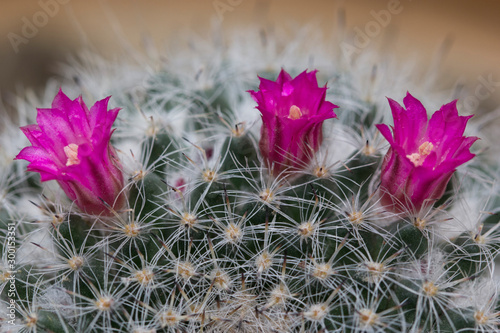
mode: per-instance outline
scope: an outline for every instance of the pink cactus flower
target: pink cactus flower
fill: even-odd
[[[475,155],[470,152],[469,148],[479,138],[462,136],[470,116],[459,116],[456,105],[456,100],[442,106],[440,110],[435,112],[429,121],[425,109],[419,101],[408,93],[404,100],[405,109],[392,99],[388,99],[394,119],[393,134],[385,123],[376,125],[380,132],[387,139],[391,146],[383,161],[381,179],[381,203],[390,211],[397,212],[418,213],[421,209],[430,207],[443,195],[447,185],[457,167],[472,159]]]
[[[111,215],[110,209],[103,202],[116,209],[121,209],[125,202],[125,198],[122,192],[124,181],[119,160],[114,149],[110,143],[112,132],[111,127],[119,112],[118,108],[108,110],[108,103],[109,97],[97,102],[89,110],[80,96],[72,101],[60,90],[52,102],[52,108],[44,109],[37,109],[37,124],[20,127],[33,146],[23,148],[15,159],[23,159],[29,161],[28,171],[39,172],[42,181],[56,180],[69,198],[83,211],[90,214]]]
[[[249,91],[252,97],[258,104],[257,109],[261,112],[263,124],[261,128],[261,136],[259,144],[260,150],[264,160],[272,170],[273,174],[277,175],[287,169],[303,169],[307,167],[315,152],[317,152],[322,142],[322,125],[324,120],[337,117],[333,110],[337,106],[325,100],[327,87],[319,87],[316,78],[316,71],[303,72],[293,79],[286,71],[282,69],[276,81],[260,78],[259,91]]]

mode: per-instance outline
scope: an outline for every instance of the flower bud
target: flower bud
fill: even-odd
[[[120,209],[126,201],[123,192],[124,182],[120,162],[110,142],[112,132],[111,127],[119,112],[118,108],[108,110],[108,101],[110,97],[96,102],[89,110],[80,96],[72,101],[60,90],[53,100],[51,109],[37,109],[37,124],[20,127],[32,145],[21,150],[15,159],[23,159],[29,161],[28,171],[39,172],[42,181],[56,180],[69,198],[83,211],[90,214],[111,215],[109,208]]]
[[[259,91],[249,91],[252,97],[258,104],[257,109],[261,112],[262,118],[261,136],[259,144],[261,154],[265,162],[272,170],[273,174],[277,175],[287,169],[303,169],[307,167],[310,161],[321,145],[322,139],[322,125],[324,120],[337,117],[333,110],[337,106],[325,100],[326,87],[318,87],[316,76],[316,71],[309,72],[305,71],[293,78],[282,69],[276,81],[260,78]]]
[[[408,93],[404,100],[405,109],[391,98],[389,102],[394,120],[393,133],[386,124],[376,125],[380,132],[388,141],[391,147],[384,158],[381,173],[381,203],[389,210],[396,212],[403,211],[417,213],[423,208],[432,206],[434,202],[442,197],[449,181],[458,166],[472,159],[475,155],[469,152],[469,148],[479,138],[463,136],[468,119],[473,116],[459,116],[456,105],[456,100],[442,106],[440,110],[435,112],[429,121],[425,109],[419,101]]]

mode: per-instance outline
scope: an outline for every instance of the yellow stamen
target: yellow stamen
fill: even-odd
[[[66,166],[76,165],[80,164],[80,160],[78,158],[78,145],[72,143],[67,146],[64,147],[64,151],[68,159],[67,158]]]
[[[426,157],[431,153],[434,148],[433,144],[427,141],[420,145],[418,149],[418,153],[414,153],[406,156],[415,166],[416,167],[422,166],[424,162]]]
[[[293,120],[300,119],[302,116],[303,115],[300,109],[300,108],[295,105],[293,105],[290,107],[289,114],[288,118]]]
[[[435,146],[431,143],[427,141],[420,145],[419,150],[419,154],[423,156],[428,156],[432,151],[434,147]]]

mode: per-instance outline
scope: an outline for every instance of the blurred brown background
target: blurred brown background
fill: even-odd
[[[111,56],[119,48],[113,25],[119,24],[130,42],[138,46],[144,33],[150,34],[157,45],[181,30],[192,30],[201,34],[206,33],[215,19],[221,18],[223,30],[253,24],[303,24],[315,22],[326,35],[332,34],[337,27],[338,10],[343,7],[348,34],[357,27],[363,30],[368,22],[375,20],[373,13],[388,9],[392,0],[353,0],[347,1],[318,0],[137,0],[0,0],[0,92],[4,98],[21,86],[38,88],[54,73],[55,64],[66,59],[68,53],[74,53],[86,45],[90,45]],[[482,84],[480,77],[490,81],[489,90],[482,90],[481,108],[490,110],[500,105],[500,18],[500,0],[469,1],[465,0],[399,0],[400,13],[391,16],[390,22],[374,40],[383,38],[384,34],[393,34],[398,41],[390,51],[404,57],[419,55],[425,63],[430,61],[444,39],[454,40],[441,69],[452,82],[462,80],[473,93],[475,87]],[[30,30],[29,24],[36,25]]]

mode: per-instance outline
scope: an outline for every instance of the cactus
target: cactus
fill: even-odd
[[[338,50],[320,50],[308,34],[286,43],[278,36],[255,37],[250,33],[245,37],[212,44],[196,40],[189,51],[178,49],[166,62],[140,54],[114,62],[86,52],[62,69],[62,78],[48,83],[45,96],[17,100],[18,120],[6,123],[1,137],[0,182],[0,228],[2,235],[0,271],[1,301],[0,317],[3,332],[459,332],[492,332],[500,329],[498,285],[493,270],[500,243],[499,198],[494,154],[488,154],[488,131],[479,132],[479,120],[470,120],[466,133],[483,138],[471,148],[476,158],[468,150],[476,138],[462,136],[468,118],[454,114],[441,128],[460,122],[464,126],[445,142],[461,142],[453,156],[466,156],[451,166],[435,187],[439,189],[426,196],[417,177],[383,162],[387,150],[416,170],[432,158],[433,143],[418,141],[419,151],[401,155],[386,124],[392,124],[391,112],[413,112],[418,99],[405,98],[406,110],[385,95],[400,101],[407,90],[420,97],[427,110],[452,107],[450,93],[435,91],[435,73],[418,80],[418,69],[365,49],[353,62],[345,61]],[[391,193],[399,177],[411,183],[404,188],[418,187],[419,202],[412,206],[412,194],[401,190]],[[286,115],[274,115],[266,108],[269,97],[284,108]],[[311,127],[304,127],[317,115],[323,118]],[[17,127],[36,123],[23,128],[33,147]],[[43,136],[51,137],[51,145],[38,140]],[[55,120],[66,111],[69,120]],[[279,135],[287,135],[290,142],[286,145]],[[293,91],[301,91],[301,98],[293,97]],[[31,161],[26,173],[26,163],[15,158]]]

